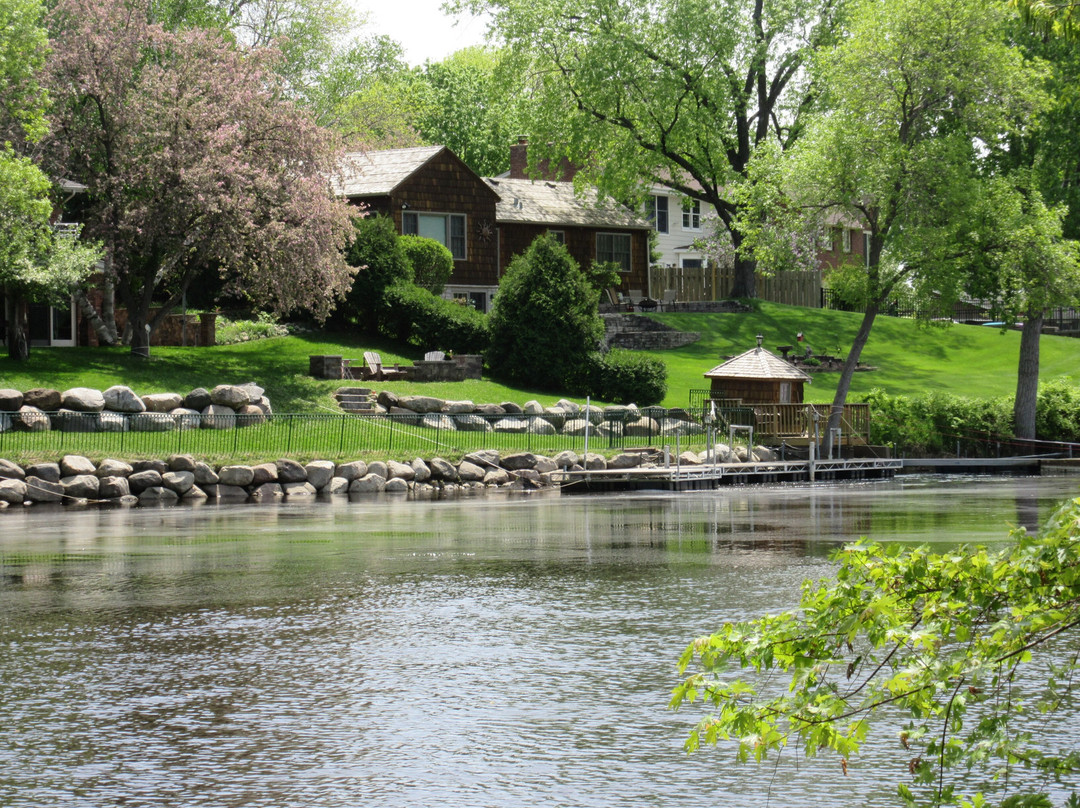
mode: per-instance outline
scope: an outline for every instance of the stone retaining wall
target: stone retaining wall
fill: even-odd
[[[336,463],[322,459],[303,464],[290,458],[256,465],[229,464],[214,467],[189,455],[174,455],[165,460],[123,461],[109,458],[97,463],[81,455],[66,455],[57,462],[43,462],[23,466],[0,458],[0,509],[38,503],[140,505],[167,505],[210,500],[225,503],[316,497],[393,493],[427,499],[485,490],[529,490],[557,486],[556,475],[561,470],[597,470],[655,466],[661,461],[657,452],[629,452],[607,459],[598,454],[579,455],[568,450],[551,457],[526,452],[503,455],[491,449],[470,453],[456,464],[438,457],[427,460],[417,458],[408,463],[391,460],[384,461]],[[777,459],[770,450],[758,447],[748,456],[744,448],[735,453],[723,445],[716,446],[716,462],[767,461]],[[699,465],[708,459],[705,453],[684,452],[677,461],[684,465]]]
[[[0,432],[12,430],[32,431],[113,432],[132,431],[155,432],[194,428],[227,429],[263,423],[272,415],[272,408],[261,387],[253,383],[242,385],[219,385],[210,390],[197,388],[184,395],[176,393],[159,393],[139,396],[129,387],[116,385],[103,391],[79,387],[63,391],[47,388],[37,388],[23,392],[0,388]]]

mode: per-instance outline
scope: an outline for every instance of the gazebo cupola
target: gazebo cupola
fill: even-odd
[[[764,337],[758,334],[756,347],[730,359],[706,372],[704,377],[711,380],[711,397],[719,399],[739,399],[745,404],[803,403],[803,385],[812,381],[810,376],[762,347]]]

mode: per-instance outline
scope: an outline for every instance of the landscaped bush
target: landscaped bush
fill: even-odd
[[[358,267],[352,288],[339,311],[347,317],[354,317],[361,329],[371,332],[376,330],[379,314],[385,306],[384,293],[388,288],[412,282],[412,269],[398,237],[392,219],[383,215],[354,219],[355,236],[346,249],[346,258],[350,266]]]
[[[222,316],[218,317],[216,329],[216,344],[227,345],[267,338],[288,335],[288,329],[285,325],[279,324],[273,316],[265,312],[259,312],[254,319],[242,320],[231,320]]]
[[[599,400],[623,404],[634,403],[645,406],[659,403],[666,396],[667,380],[667,369],[662,360],[632,351],[616,349],[606,354],[594,353],[583,363],[580,376],[572,381],[573,392],[581,395],[588,394]]]
[[[938,456],[955,454],[958,446],[965,456],[991,455],[997,453],[997,442],[1010,440],[1014,433],[1012,419],[1012,402],[1010,398],[974,399],[939,393],[930,393],[918,396],[891,396],[879,389],[874,389],[865,398],[871,409],[871,444],[892,445],[898,453],[910,456]]]
[[[400,242],[413,270],[413,279],[415,284],[437,295],[441,294],[453,271],[453,255],[447,247],[433,239],[415,235],[405,235],[400,237]]]
[[[460,354],[481,354],[487,349],[489,342],[487,316],[471,308],[436,296],[427,290],[411,284],[388,288],[384,293],[385,307],[380,316],[380,330],[389,337],[429,350],[453,351]]]

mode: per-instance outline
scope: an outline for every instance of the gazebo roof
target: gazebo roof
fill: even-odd
[[[758,337],[758,346],[730,359],[706,372],[704,376],[708,378],[770,380],[812,382],[812,378],[804,372],[796,368],[792,364],[761,347],[761,337]]]

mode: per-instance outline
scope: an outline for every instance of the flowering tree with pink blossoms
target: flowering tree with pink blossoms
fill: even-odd
[[[49,19],[53,50],[46,70],[53,103],[51,157],[56,172],[87,185],[86,233],[102,241],[106,249],[105,280],[127,311],[132,353],[147,356],[150,334],[180,302],[187,289],[216,272],[253,302],[282,313],[305,308],[322,319],[351,285],[353,271],[341,253],[351,229],[349,206],[332,195],[329,183],[337,159],[336,140],[284,97],[281,82],[272,69],[275,52],[266,49],[244,54],[217,34],[197,29],[169,31],[150,23],[146,0],[59,0]]]

